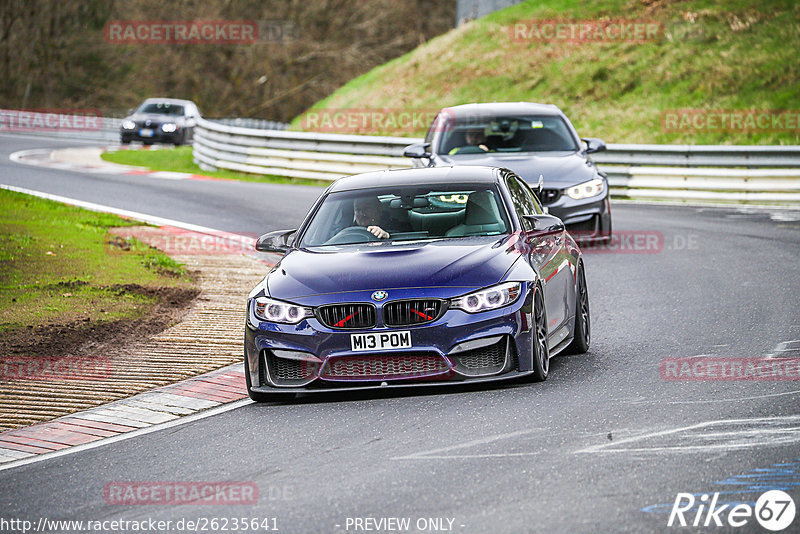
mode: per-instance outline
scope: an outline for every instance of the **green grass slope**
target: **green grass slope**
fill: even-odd
[[[428,42],[409,53],[357,77],[314,106],[312,110],[381,108],[421,112],[469,102],[526,101],[556,104],[570,117],[580,134],[619,143],[800,144],[800,59],[800,4],[790,0],[725,0],[721,1],[619,0],[532,0],[462,26]],[[512,40],[509,27],[515,23],[556,19],[577,21],[624,20],[657,23],[661,31],[658,38],[645,42],[610,40],[598,42],[571,42],[564,39]],[[780,124],[704,128],[664,127],[664,113],[672,110],[753,111],[785,114]],[[367,125],[356,133],[421,136],[423,130],[387,130]],[[294,122],[295,129],[307,126],[300,116]]]
[[[140,242],[115,240],[109,234],[109,228],[138,224],[111,214],[97,213],[59,203],[5,190],[0,190],[0,316],[0,335],[34,326],[72,323],[88,327],[95,323],[142,317],[156,304],[156,299],[137,289],[146,287],[154,294],[166,288],[191,288],[193,284],[184,267],[168,256]]]

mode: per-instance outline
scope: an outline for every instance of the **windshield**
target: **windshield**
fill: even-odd
[[[575,151],[578,147],[565,121],[559,116],[473,116],[448,120],[443,126],[443,133],[436,153],[444,155],[455,155],[510,152]]]
[[[178,115],[182,116],[184,113],[184,108],[182,105],[178,105],[166,103],[146,103],[141,106],[138,111],[140,113],[146,113],[170,115]]]
[[[306,247],[349,244],[381,241],[388,242],[503,234],[508,232],[509,227],[503,205],[495,186],[490,184],[457,184],[393,187],[331,193],[326,197],[307,228],[301,241],[301,246]]]

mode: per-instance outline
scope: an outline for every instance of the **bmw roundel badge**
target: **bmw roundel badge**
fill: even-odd
[[[388,293],[385,291],[380,290],[382,291],[375,291],[371,296],[372,300],[379,302],[384,300],[388,297]]]

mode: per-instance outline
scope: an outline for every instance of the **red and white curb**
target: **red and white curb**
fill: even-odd
[[[0,464],[22,460],[108,439],[175,421],[184,417],[247,398],[243,364],[237,363],[212,372],[94,408],[31,426],[0,433]]]
[[[243,364],[238,362],[218,370],[93,408],[34,425],[0,433],[0,471],[38,461],[95,447],[218,414],[252,402],[247,397]],[[102,212],[110,213],[155,225],[168,230],[179,230],[222,239],[225,243],[234,243],[248,249],[253,247],[256,240],[250,237],[183,222],[8,185],[0,183],[0,188]]]

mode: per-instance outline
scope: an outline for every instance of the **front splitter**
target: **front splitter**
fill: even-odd
[[[526,377],[532,375],[534,371],[520,372],[516,371],[497,376],[478,377],[461,380],[433,381],[382,382],[365,384],[356,382],[352,385],[340,385],[329,387],[283,387],[279,388],[267,386],[255,386],[250,389],[257,393],[280,394],[344,392],[352,391],[405,389],[437,387],[470,386],[468,385],[494,382],[509,381]]]

